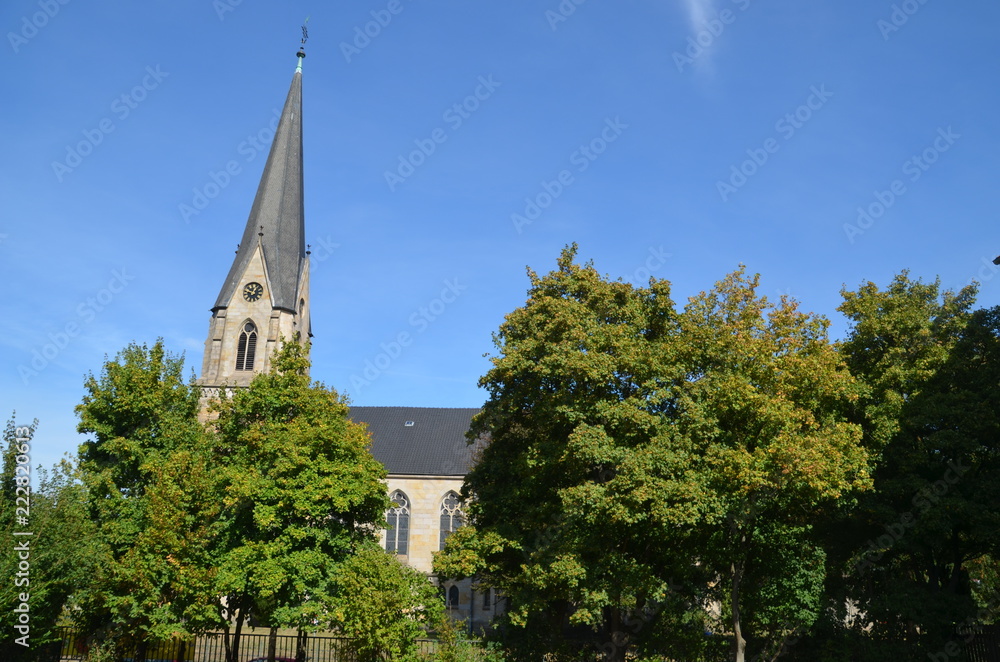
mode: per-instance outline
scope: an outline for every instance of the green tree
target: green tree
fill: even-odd
[[[649,447],[658,433],[659,415],[672,405],[663,392],[683,377],[671,355],[678,324],[667,282],[657,282],[644,290],[604,279],[591,267],[574,264],[575,249],[565,250],[557,271],[542,278],[529,270],[531,285],[527,305],[510,313],[494,338],[501,355],[492,358],[493,368],[480,381],[490,398],[474,421],[472,435],[491,439],[463,487],[473,523],[450,536],[445,553],[437,557],[434,570],[446,576],[481,575],[481,582],[507,595],[510,643],[521,658],[537,660],[540,654],[571,649],[574,643],[563,639],[564,623],[600,631],[585,638],[592,647],[610,641],[629,613],[664,595],[666,577],[659,576],[662,556],[658,548],[611,543],[643,534],[643,516],[627,506],[609,518],[602,503],[609,484],[639,448]],[[670,509],[663,517],[682,516]],[[679,570],[675,562],[666,572]]]
[[[206,448],[177,449],[168,455],[167,462],[150,467],[152,481],[146,492],[147,509],[143,529],[117,565],[117,581],[133,589],[127,606],[130,614],[141,615],[149,621],[148,633],[156,642],[190,638],[195,634],[219,627],[224,620],[216,586],[218,549],[222,528],[218,483]]]
[[[883,289],[870,282],[853,291],[844,291],[841,310],[853,324],[841,350],[853,373],[867,386],[857,416],[865,430],[865,443],[879,459],[874,489],[845,520],[835,523],[831,547],[843,571],[833,578],[834,602],[854,601],[863,616],[855,626],[885,646],[883,654],[913,656],[935,651],[955,636],[953,628],[986,604],[976,604],[969,570],[989,573],[1000,536],[1000,488],[995,479],[1000,464],[1000,310],[973,310],[976,289],[970,285],[958,292],[942,291],[938,282],[913,281],[905,271]],[[979,595],[979,601],[995,603],[996,596]]]
[[[213,605],[216,597],[208,588],[212,562],[205,550],[216,507],[207,467],[209,446],[203,427],[198,420],[200,390],[182,378],[183,358],[169,354],[160,340],[151,347],[131,344],[106,363],[99,378],[91,374],[85,382],[86,394],[77,409],[80,432],[91,436],[80,448],[80,475],[87,492],[89,516],[97,530],[96,570],[80,590],[78,619],[97,645],[103,640],[120,647],[133,647],[141,660],[150,641],[187,636],[218,624],[220,615],[206,612],[205,605]]]
[[[64,459],[49,471],[25,463],[31,456],[36,425],[16,426],[12,418],[5,427],[0,518],[0,530],[10,543],[0,556],[0,575],[11,578],[0,590],[0,623],[8,634],[0,648],[0,658],[7,660],[46,659],[46,647],[59,643],[58,626],[67,605],[72,605],[72,595],[93,570],[93,530],[86,513],[85,493],[71,462]],[[23,612],[29,620],[27,631],[18,632],[15,628]],[[27,596],[27,612],[14,611],[21,608],[23,596]],[[27,511],[28,515],[22,524],[17,517]],[[30,484],[29,475],[34,472],[34,489]],[[17,535],[13,532],[29,532],[28,536]],[[19,566],[23,560],[27,564],[22,570]]]
[[[706,626],[725,631],[725,625],[711,623],[710,602],[725,604],[737,661],[744,658],[745,602],[750,595],[757,636],[780,639],[814,614],[823,557],[808,541],[812,508],[866,486],[867,456],[858,444],[860,433],[842,415],[854,392],[854,383],[826,336],[826,320],[800,313],[790,300],[774,307],[756,294],[757,280],[737,271],[677,313],[666,281],[654,281],[645,289],[601,277],[591,265],[577,266],[573,246],[562,253],[557,270],[542,278],[529,271],[531,283],[527,304],[508,315],[495,338],[500,353],[480,383],[490,396],[470,435],[490,439],[465,483],[473,525],[454,534],[434,566],[440,574],[460,576],[475,575],[510,598],[509,622],[526,642],[514,652],[525,660],[567,646],[559,637],[566,623],[597,629],[590,642],[612,660],[624,660],[627,647],[691,658],[719,641],[703,635]],[[790,580],[797,590],[778,590]]]
[[[336,599],[330,625],[350,637],[361,662],[400,661],[417,659],[417,640],[445,617],[443,603],[436,589],[425,575],[405,565],[376,545],[369,543],[359,546],[355,553],[341,564],[335,576]]]
[[[388,504],[384,482],[385,470],[369,453],[370,438],[365,429],[349,420],[347,402],[335,392],[319,383],[309,383],[307,348],[290,340],[272,358],[272,372],[258,375],[249,386],[219,400],[214,453],[221,490],[223,531],[218,551],[217,588],[236,624],[230,652],[232,659],[239,659],[239,637],[245,617],[251,609],[268,625],[313,630],[324,620],[335,597],[334,582],[336,569],[361,542],[374,540]]]
[[[870,487],[868,455],[860,443],[861,429],[845,419],[851,402],[857,398],[857,386],[827,335],[828,320],[798,311],[796,303],[784,297],[776,306],[756,294],[759,277],[747,278],[742,270],[727,277],[711,291],[693,298],[683,315],[682,331],[687,377],[681,386],[675,439],[693,449],[690,459],[702,482],[698,499],[713,527],[704,562],[713,566],[728,586],[728,607],[734,640],[734,660],[744,659],[744,608],[749,606],[756,617],[750,621],[758,638],[781,639],[798,627],[808,627],[818,615],[825,558],[810,539],[817,509]],[[757,603],[744,602],[751,595]]]

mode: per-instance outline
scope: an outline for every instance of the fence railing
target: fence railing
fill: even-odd
[[[221,662],[226,659],[226,651],[224,633],[208,633],[192,639],[153,643],[148,644],[144,655],[146,662]],[[356,657],[350,645],[350,638],[316,635],[309,635],[303,639],[307,662],[356,662]],[[238,661],[247,662],[260,658],[267,659],[272,639],[271,634],[266,632],[243,632],[240,637]],[[84,660],[88,649],[86,640],[77,632],[67,628],[62,631],[62,647],[60,660]],[[274,640],[276,658],[294,661],[298,647],[298,637],[289,635],[275,635]],[[125,659],[133,659],[129,654]]]
[[[179,640],[146,645],[145,662],[224,662],[226,655],[224,633],[209,633],[187,640]],[[1000,625],[986,626],[966,626],[958,629],[956,639],[934,659],[943,659],[962,652],[968,662],[1000,662]],[[307,662],[357,662],[357,657],[352,648],[350,638],[327,635],[307,635],[303,642]],[[272,637],[268,631],[241,632],[238,662],[263,662],[267,659]],[[62,643],[61,648],[52,648],[50,662],[84,660],[87,652],[86,638],[72,628],[60,628]],[[299,638],[291,635],[275,635],[274,640],[276,661],[287,662],[295,660]],[[439,642],[431,639],[418,640],[418,651],[421,657],[430,659],[438,652]],[[126,654],[125,660],[135,660],[132,656]],[[39,659],[50,654],[46,652]]]
[[[222,662],[226,659],[225,634],[220,632],[201,635],[196,638],[148,644],[145,653],[145,662]],[[308,635],[303,639],[307,662],[356,662],[357,657],[351,646],[351,638],[326,635]],[[241,632],[239,648],[238,662],[249,662],[257,660],[267,660],[272,640],[270,632]],[[86,638],[71,628],[60,628],[62,643],[59,660],[65,661],[82,660],[86,658],[88,647]],[[295,659],[299,642],[295,635],[275,635],[274,639],[276,660],[283,662]],[[422,639],[417,641],[419,654],[424,657],[431,657],[437,652],[438,644],[437,640]],[[126,660],[135,659],[126,654]]]
[[[991,626],[966,626],[958,628],[958,634],[970,662],[1000,662],[1000,627],[993,625]]]

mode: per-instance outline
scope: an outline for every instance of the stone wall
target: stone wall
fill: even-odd
[[[400,490],[406,495],[410,510],[410,526],[407,555],[399,557],[401,561],[437,580],[433,573],[433,554],[440,549],[440,519],[442,503],[450,491],[460,494],[464,477],[420,476],[410,476],[390,475],[387,480],[388,495]],[[446,598],[453,585],[458,589],[458,605],[449,608],[449,612],[455,620],[465,621],[473,632],[479,632],[488,627],[500,605],[494,593],[476,590],[471,579],[456,581],[445,581],[441,585]],[[382,531],[381,542],[384,548],[386,537]]]

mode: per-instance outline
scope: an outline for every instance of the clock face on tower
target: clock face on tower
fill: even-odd
[[[263,286],[256,282],[252,282],[245,285],[242,292],[244,299],[250,302],[255,302],[259,300],[263,293]]]

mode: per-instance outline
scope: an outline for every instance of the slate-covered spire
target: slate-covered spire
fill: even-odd
[[[306,258],[303,197],[301,67],[305,53],[301,48],[297,55],[299,59],[247,223],[237,254],[213,309],[215,311],[228,306],[259,243],[261,247],[270,285],[274,308],[296,313],[299,283]]]

